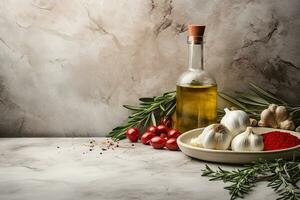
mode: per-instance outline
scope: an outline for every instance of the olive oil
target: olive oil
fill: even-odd
[[[179,130],[183,132],[190,130],[194,128],[203,127],[216,122],[217,98],[217,89],[216,85],[194,86],[196,85],[182,85],[184,86],[177,85],[177,95],[176,116],[176,125]]]
[[[196,128],[200,127],[204,127],[208,125],[216,122],[217,114],[217,85],[215,81],[208,73],[204,71],[203,60],[203,45],[204,43],[203,38],[204,34],[205,26],[189,25],[188,30],[188,37],[189,57],[188,70],[183,73],[179,78],[177,82],[176,113],[176,123],[175,121],[176,128],[183,132]]]

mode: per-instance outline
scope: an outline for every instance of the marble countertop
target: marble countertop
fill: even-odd
[[[91,138],[0,138],[0,199],[7,200],[30,200],[41,199],[72,200],[77,199],[94,200],[118,200],[122,199],[165,200],[177,199],[198,200],[223,200],[230,199],[228,192],[223,189],[224,185],[222,182],[211,182],[205,177],[201,177],[201,171],[206,163],[192,159],[179,152],[164,150],[155,150],[148,146],[137,144],[133,146],[125,141],[121,141],[118,147],[103,150],[105,138],[95,138],[96,144],[90,144]],[[272,190],[266,187],[266,183],[260,183],[246,199],[275,199],[276,195]],[[220,165],[227,170],[237,166]],[[218,165],[209,163],[213,169]]]

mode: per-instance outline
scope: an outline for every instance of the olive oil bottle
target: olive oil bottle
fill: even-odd
[[[209,74],[204,71],[203,62],[203,38],[205,26],[189,25],[188,29],[189,61],[189,65],[188,71],[184,72],[180,77],[177,82],[176,111],[176,128],[183,132],[196,128],[200,127],[204,127],[208,125],[216,122],[217,112],[217,86],[215,81]]]

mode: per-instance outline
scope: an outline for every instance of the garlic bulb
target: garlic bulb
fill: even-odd
[[[227,127],[228,131],[229,130],[233,137],[246,130],[247,126],[251,125],[250,124],[250,120],[246,112],[245,112],[241,110],[233,110],[231,111],[227,108],[224,109],[225,113],[225,114],[220,123]]]
[[[268,108],[262,111],[261,115],[261,119],[258,123],[259,126],[266,127],[278,128],[288,130],[293,130],[295,129],[295,125],[291,118],[287,109],[283,106],[279,106],[275,104],[270,104]]]
[[[213,124],[208,126],[203,130],[203,131],[201,135],[199,136],[199,140],[204,148],[211,149],[215,149],[224,150],[229,148],[232,137],[232,136],[224,125],[220,124]]]
[[[234,138],[231,143],[231,149],[234,151],[262,151],[264,147],[263,139],[264,138],[260,135],[255,134],[252,130],[252,127],[247,127],[246,131],[240,134],[235,137]]]

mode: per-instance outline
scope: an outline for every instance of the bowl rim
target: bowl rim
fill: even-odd
[[[300,151],[300,145],[284,149],[275,150],[261,151],[241,151],[223,150],[207,149],[205,148],[193,146],[186,143],[182,141],[184,137],[196,131],[200,131],[204,129],[205,127],[201,128],[198,128],[187,131],[182,134],[177,138],[177,142],[179,146],[183,146],[183,147],[191,149],[209,153],[217,153],[236,154],[265,154],[280,153],[297,150],[298,148]],[[298,135],[297,137],[300,137],[300,133],[288,130],[277,129],[264,127],[253,127],[254,129],[256,128],[267,129],[276,131],[276,130],[284,132],[286,132]]]

